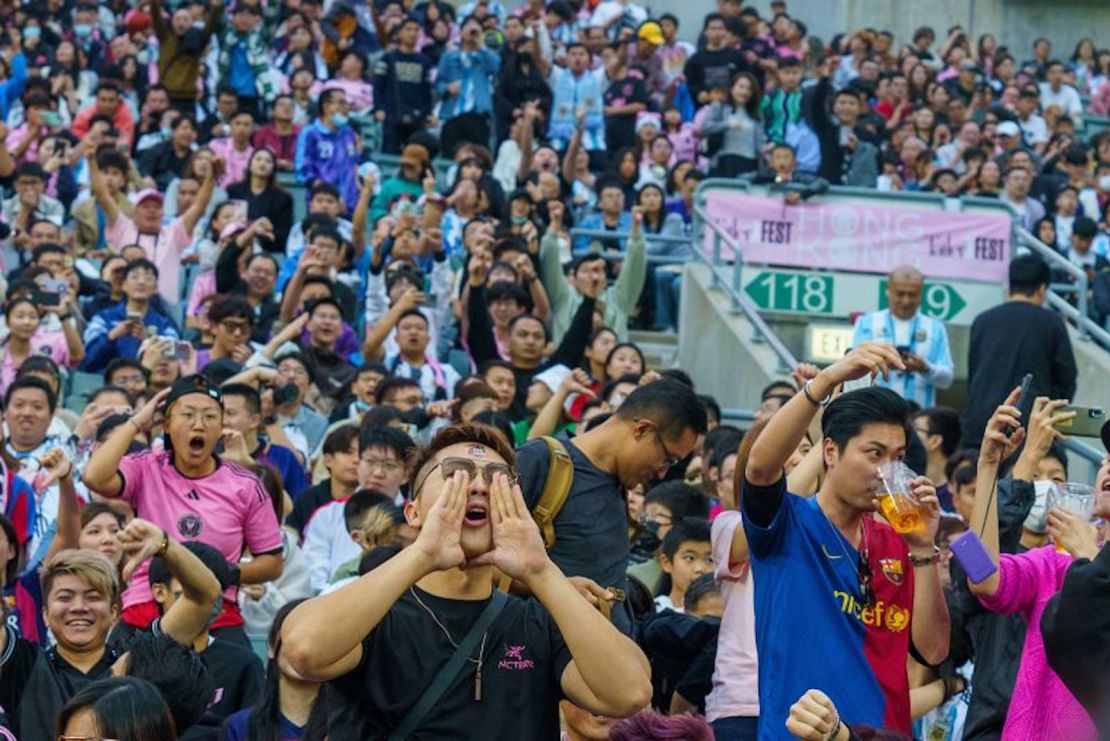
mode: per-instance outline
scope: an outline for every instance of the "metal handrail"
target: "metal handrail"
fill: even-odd
[[[1076,293],[1076,306],[1071,305],[1059,295],[1061,287],[1053,285],[1046,298],[1049,305],[1074,323],[1082,339],[1093,339],[1104,349],[1110,351],[1110,334],[1089,317],[1089,283],[1086,272],[1046,245],[1024,227],[1018,226],[1014,233],[1020,238],[1024,246],[1032,250],[1044,258],[1052,267],[1057,268],[1076,279],[1070,290]]]
[[[741,290],[741,273],[743,265],[742,250],[740,243],[710,219],[702,204],[694,204],[695,230],[694,240],[696,245],[703,244],[704,228],[708,227],[712,234],[713,252],[711,261],[698,247],[692,250],[694,258],[706,264],[711,272],[711,288],[723,288],[730,299],[731,311],[735,314],[743,313],[754,328],[754,340],[766,341],[776,355],[782,368],[787,371],[793,370],[799,362],[760,314],[758,308]],[[722,266],[721,255],[721,245],[723,241],[734,253],[731,281],[727,283],[721,280],[718,269]]]
[[[571,236],[581,236],[606,240],[617,239],[627,239],[631,237],[631,231],[613,231],[594,229],[573,228],[569,230]],[[652,234],[642,232],[641,234],[647,242],[690,243],[692,239],[691,235],[674,235]]]

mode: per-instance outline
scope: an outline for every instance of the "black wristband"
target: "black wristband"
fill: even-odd
[[[236,564],[229,564],[230,580],[232,585],[236,586],[240,586],[241,582],[241,572],[240,567]]]

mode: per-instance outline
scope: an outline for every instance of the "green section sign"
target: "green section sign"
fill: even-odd
[[[932,283],[925,281],[923,289],[921,313],[948,322],[967,306],[967,302],[955,288],[948,284]],[[887,308],[887,279],[883,278],[879,282],[878,292],[879,310]]]
[[[832,318],[846,318],[857,312],[866,313],[887,308],[887,277],[864,274],[752,268],[743,274],[743,290],[762,311]],[[927,282],[923,287],[922,310],[924,314],[951,323],[967,325],[982,311],[1001,302],[1004,298],[1001,287],[997,284],[963,281]]]
[[[770,311],[790,312],[827,315],[833,311],[834,279],[831,274],[806,274],[790,272],[765,271],[745,287],[745,291],[760,308]]]

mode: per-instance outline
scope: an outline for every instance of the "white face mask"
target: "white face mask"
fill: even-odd
[[[1035,494],[1035,500],[1033,506],[1023,524],[1025,529],[1038,534],[1043,534],[1047,532],[1047,525],[1046,521],[1047,509],[1046,501],[1048,492],[1053,488],[1054,484],[1051,480],[1039,480],[1034,482]]]
[[[1098,177],[1098,186],[1099,190],[1104,191],[1110,191],[1110,175],[1106,175]]]

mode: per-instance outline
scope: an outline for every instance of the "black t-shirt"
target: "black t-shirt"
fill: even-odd
[[[476,664],[468,662],[410,739],[530,739],[559,739],[558,701],[562,699],[561,676],[572,657],[550,614],[536,601],[510,597],[486,634],[482,658],[481,701],[474,701]],[[329,732],[331,739],[385,739],[400,723],[454,652],[454,646],[412,594],[434,613],[456,643],[460,642],[489,601],[467,601],[438,598],[415,587],[405,592],[362,643],[362,661],[351,672],[328,683]]]
[[[17,723],[21,701],[28,678],[41,651],[36,644],[20,637],[13,627],[5,624],[0,628],[6,632],[6,640],[3,651],[0,655],[0,717],[6,718],[6,721],[0,720],[1,724],[18,731]]]
[[[600,470],[566,437],[560,438],[571,457],[574,469],[573,481],[565,503],[554,520],[556,540],[548,555],[566,576],[587,576],[603,587],[627,588],[627,572],[630,542],[624,489],[616,477]],[[519,449],[517,464],[522,492],[529,509],[535,508],[541,498],[549,467],[550,452],[543,440],[535,440]],[[631,628],[631,618],[614,605],[613,621],[618,628],[627,633]]]
[[[623,79],[611,81],[603,96],[605,106],[623,106],[635,103],[650,104],[650,97],[641,78],[626,75]],[[606,116],[606,144],[611,155],[624,148],[634,146],[636,141],[635,125],[637,118],[637,113],[622,114]]]
[[[316,485],[303,490],[294,502],[293,510],[286,519],[285,525],[294,528],[303,539],[304,530],[312,516],[318,508],[333,501],[331,494],[331,482],[330,478],[322,481]]]
[[[688,59],[685,69],[685,74],[690,92],[696,102],[699,94],[715,87],[731,88],[730,82],[734,73],[742,70],[748,72],[749,68],[740,50],[730,47],[712,51],[708,50],[698,51]]]
[[[44,651],[36,650],[35,660],[22,685],[23,693],[18,709],[19,719],[17,731],[21,739],[49,739],[54,737],[55,721],[64,704],[79,690],[92,682],[109,676],[111,667],[118,655],[108,647],[101,659],[86,673],[71,665],[58,652],[56,646]],[[5,665],[3,683],[15,680],[7,675],[7,667]]]
[[[264,682],[264,671],[260,660],[252,651],[232,641],[213,638],[209,646],[198,654],[207,668],[215,689],[213,701],[207,710],[215,715],[224,718],[254,704],[260,699]]]

